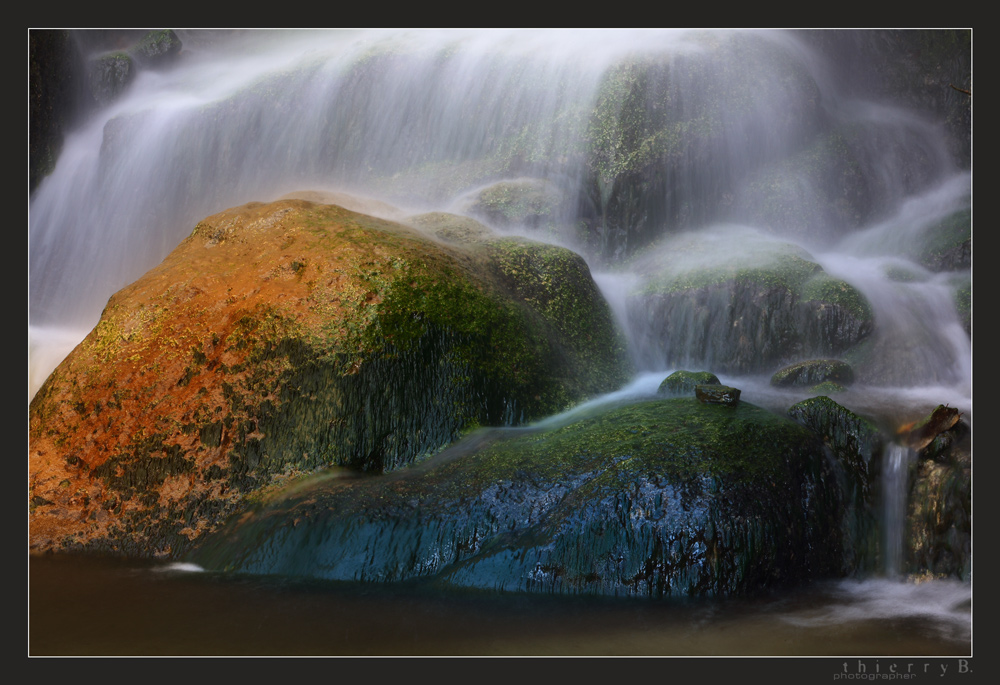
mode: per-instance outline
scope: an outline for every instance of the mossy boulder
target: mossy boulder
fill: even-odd
[[[561,248],[515,241],[479,254],[441,245],[409,227],[328,205],[285,199],[271,204],[252,203],[208,217],[158,266],[111,298],[98,325],[42,386],[30,405],[30,495],[54,502],[31,513],[31,545],[38,549],[81,546],[138,554],[171,554],[236,509],[253,493],[292,475],[335,464],[379,473],[431,455],[462,432],[479,425],[512,425],[559,411],[587,397],[619,387],[631,375],[620,335],[581,258]]]
[[[733,407],[700,404],[693,398],[672,398],[619,408],[551,431],[538,431],[507,437],[488,433],[468,452],[445,453],[423,464],[377,478],[324,480],[291,489],[205,541],[190,558],[208,569],[377,582],[424,578],[442,585],[518,592],[585,593],[650,597],[743,595],[843,573],[837,485],[820,443],[808,430],[787,419],[746,403]]]
[[[174,31],[168,29],[151,31],[146,34],[130,49],[130,53],[145,67],[160,67],[170,64],[181,51],[182,43]]]
[[[407,222],[444,241],[464,247],[478,265],[477,271],[513,299],[524,304],[535,314],[542,318],[546,327],[554,330],[553,344],[567,352],[563,357],[569,364],[551,367],[551,372],[559,374],[567,385],[582,384],[590,388],[584,394],[600,392],[593,386],[595,373],[603,376],[596,387],[608,387],[622,384],[625,379],[623,369],[632,370],[623,360],[627,358],[627,342],[613,323],[610,311],[592,278],[588,265],[581,256],[566,248],[516,237],[502,237],[474,219],[445,213],[431,213],[408,218]]]
[[[716,221],[732,203],[738,182],[747,172],[768,160],[781,158],[810,138],[822,116],[818,86],[802,63],[774,42],[746,32],[725,34],[688,34],[684,40],[698,46],[697,50],[622,58],[604,73],[584,134],[586,147],[586,177],[578,215],[591,234],[594,252],[612,258],[635,253],[666,230],[675,231]],[[782,131],[779,143],[774,131]]]
[[[852,384],[854,377],[853,369],[845,362],[833,359],[813,359],[793,364],[774,373],[769,381],[772,386],[781,387],[809,386],[827,382],[846,385]]]
[[[828,242],[831,235],[845,227],[857,229],[870,219],[873,209],[878,206],[871,175],[865,173],[864,147],[866,140],[857,129],[824,132],[799,151],[748,173],[740,182],[727,214],[730,218],[766,227],[774,233],[804,241]]]
[[[756,373],[809,356],[838,355],[866,338],[874,328],[873,310],[862,294],[849,284],[829,276],[805,251],[791,244],[776,242],[751,231],[733,229],[693,237],[685,236],[667,241],[635,265],[643,279],[628,298],[628,315],[632,329],[643,332],[635,344],[647,362],[675,366],[706,365],[727,373]]]
[[[697,372],[678,370],[667,376],[657,389],[657,395],[689,395],[694,394],[696,385],[709,384],[719,384],[720,382],[717,376],[707,371]]]
[[[166,65],[173,61],[181,49],[182,43],[172,30],[161,30],[146,33],[134,44],[126,48],[103,53],[91,58],[88,68],[88,80],[92,97],[98,105],[105,105],[115,100],[135,79],[140,69],[158,68]]]

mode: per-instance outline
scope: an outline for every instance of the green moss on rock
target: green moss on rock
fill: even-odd
[[[719,384],[720,382],[717,376],[707,371],[695,372],[683,370],[678,370],[667,376],[657,389],[657,395],[689,395],[694,394],[695,386],[702,384]]]
[[[847,388],[841,384],[831,381],[825,381],[809,388],[809,391],[816,395],[827,395],[845,392]]]
[[[869,335],[874,326],[872,311],[864,297],[848,283],[829,277],[800,247],[772,240],[755,233],[733,229],[694,239],[687,237],[669,240],[655,250],[653,256],[635,264],[643,278],[628,299],[628,315],[634,328],[647,331],[641,343],[647,356],[668,366],[706,365],[731,373],[755,373],[805,356],[838,355]],[[739,240],[739,253],[730,248]]]
[[[771,385],[779,387],[806,386],[822,382],[830,382],[836,384],[851,384],[854,379],[853,369],[845,362],[833,359],[816,359],[797,363],[784,368],[773,374],[770,381]]]

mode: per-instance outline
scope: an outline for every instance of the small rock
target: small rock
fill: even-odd
[[[742,390],[728,386],[716,384],[700,384],[695,387],[695,393],[698,400],[703,403],[708,404],[721,404],[733,406],[739,403],[741,391]]]

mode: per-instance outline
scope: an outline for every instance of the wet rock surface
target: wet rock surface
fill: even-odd
[[[852,567],[858,572],[877,570],[880,541],[878,502],[881,496],[879,483],[885,446],[885,441],[878,427],[871,420],[858,415],[825,396],[819,396],[802,401],[790,407],[787,413],[790,418],[806,427],[826,445],[833,457],[839,485],[843,493],[842,527],[846,534],[845,556]]]
[[[700,404],[695,398],[675,398],[626,407],[549,432],[533,432],[504,439],[493,436],[468,453],[450,456],[448,452],[424,464],[379,477],[325,481],[290,492],[209,538],[190,558],[207,568],[381,582],[424,577],[445,585],[509,591],[612,594],[645,596],[738,595],[842,573],[838,488],[820,443],[805,427],[744,402],[735,408]]]
[[[717,384],[695,385],[695,394],[699,402],[707,404],[717,404],[729,406],[734,406],[739,403],[741,393],[740,389],[729,386]]]

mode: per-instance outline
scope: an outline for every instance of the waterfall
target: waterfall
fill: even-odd
[[[885,450],[882,479],[882,524],[883,572],[891,579],[906,573],[908,514],[909,507],[910,471],[914,461],[914,453],[911,449],[893,443]]]
[[[683,44],[681,33],[500,31],[390,32],[327,31],[323,32],[243,32],[227,40],[211,32],[181,32],[186,51],[170,70],[142,72],[118,101],[98,110],[67,137],[55,171],[38,186],[30,201],[30,329],[33,376],[43,378],[67,350],[61,339],[80,339],[95,324],[109,296],[159,262],[204,216],[247,201],[269,201],[296,189],[344,189],[378,195],[415,211],[444,208],[470,187],[512,171],[552,180],[573,197],[578,170],[566,161],[577,147],[581,118],[607,65],[633,50]]]
[[[665,369],[641,342],[654,334],[626,315],[627,292],[643,287],[634,265],[670,251],[669,238],[696,234],[704,243],[724,227],[739,224],[758,236],[801,245],[829,272],[861,289],[876,311],[880,349],[893,350],[905,342],[907,361],[877,382],[899,387],[946,386],[969,398],[971,346],[958,318],[953,293],[968,269],[948,267],[931,272],[896,247],[921,243],[932,221],[969,206],[969,172],[949,145],[938,115],[917,102],[883,94],[885,78],[865,61],[886,47],[867,32],[727,31],[497,31],[179,31],[184,48],[172,68],[142,71],[117,100],[96,110],[67,135],[55,169],[30,198],[29,307],[30,391],[96,322],[109,296],[154,266],[207,215],[250,201],[270,201],[294,190],[341,190],[386,201],[406,213],[434,210],[469,211],[469,197],[499,180],[533,179],[557,197],[543,227],[518,224],[496,228],[570,246],[588,258],[630,336],[633,351],[644,372]],[[712,362],[693,336],[680,356],[694,363]],[[745,251],[744,239],[720,236],[720,249]],[[893,33],[885,42],[909,40]]]

